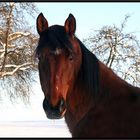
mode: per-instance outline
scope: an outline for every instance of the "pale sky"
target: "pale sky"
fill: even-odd
[[[131,16],[128,20],[126,28],[126,31],[133,32],[139,32],[140,30],[140,20],[139,16],[140,12],[140,3],[121,3],[117,2],[117,3],[112,2],[108,3],[102,2],[99,3],[95,2],[76,2],[72,3],[68,2],[62,2],[54,3],[56,2],[50,3],[52,2],[47,3],[43,2],[41,3],[37,3],[37,5],[39,9],[44,15],[47,18],[49,25],[58,24],[63,25],[65,21],[69,14],[70,13],[71,13],[75,16],[77,25],[76,35],[81,39],[88,37],[88,35],[96,30],[100,29],[102,26],[107,25],[111,25],[115,24],[115,25],[119,26],[122,21],[123,21],[126,14],[130,14]]]
[[[126,30],[126,32],[137,32],[137,37],[140,39],[140,3],[108,3],[98,3],[92,2],[88,3],[84,2],[85,3],[79,2],[72,3],[66,2],[68,3],[61,2],[57,3],[53,2],[54,3],[48,2],[48,3],[43,2],[39,3],[40,2],[36,3],[40,11],[36,16],[37,17],[39,13],[42,12],[47,19],[49,24],[49,25],[60,24],[58,25],[63,25],[65,21],[69,14],[70,13],[71,13],[75,16],[77,25],[76,34],[78,38],[82,40],[84,38],[88,37],[91,33],[105,25],[114,25],[112,24],[118,25],[122,22],[126,14],[130,14],[131,16],[128,20]],[[40,83],[39,82],[34,86],[35,88],[35,94],[31,96],[31,106],[26,106],[22,104],[23,103],[14,105],[10,104],[8,100],[4,100],[3,104],[0,104],[0,113],[1,111],[0,119],[1,121],[14,120],[45,120],[46,118],[44,111],[43,113],[42,102],[44,97],[40,87]],[[31,22],[30,23],[36,27],[36,18],[29,21]]]

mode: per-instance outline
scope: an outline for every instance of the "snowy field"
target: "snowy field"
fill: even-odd
[[[70,138],[71,136],[66,126],[65,126],[63,121],[57,121],[59,122],[51,121],[33,121],[11,121],[9,122],[0,122],[0,138],[5,137],[11,137],[9,138],[16,137],[20,137],[24,138],[29,137],[36,137],[55,138],[61,138],[65,137]]]
[[[48,120],[43,110],[42,106],[38,106],[38,102],[36,105],[30,106],[19,105],[11,106],[8,105],[7,107],[3,108],[1,104],[0,105],[0,138],[3,137],[36,137],[55,138],[59,137],[60,138],[67,137],[71,137],[71,135],[64,120],[64,117],[63,119],[55,120]]]

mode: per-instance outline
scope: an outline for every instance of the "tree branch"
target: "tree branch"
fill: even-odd
[[[10,65],[5,65],[5,68],[14,68],[14,70],[7,72],[9,71],[5,72],[7,71],[3,72],[0,72],[1,77],[8,76],[12,76],[13,75],[19,70],[25,71],[27,69],[31,67],[28,67],[34,64],[31,63],[25,63],[21,65],[16,65],[8,64]]]

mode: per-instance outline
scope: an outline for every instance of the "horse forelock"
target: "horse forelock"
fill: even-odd
[[[49,48],[53,54],[58,55],[60,54],[62,49],[72,50],[72,45],[69,39],[69,37],[66,32],[63,26],[57,25],[56,25],[49,27],[49,28],[41,33],[40,37],[36,51],[36,53],[38,53],[44,48]]]

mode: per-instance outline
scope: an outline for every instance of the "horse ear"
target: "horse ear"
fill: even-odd
[[[70,35],[74,35],[76,28],[76,21],[75,17],[71,14],[68,15],[70,16],[66,19],[64,27],[65,27],[66,32]]]
[[[40,13],[37,18],[37,24],[36,22],[37,26],[37,30],[39,35],[45,30],[48,28],[48,22],[42,13]]]

